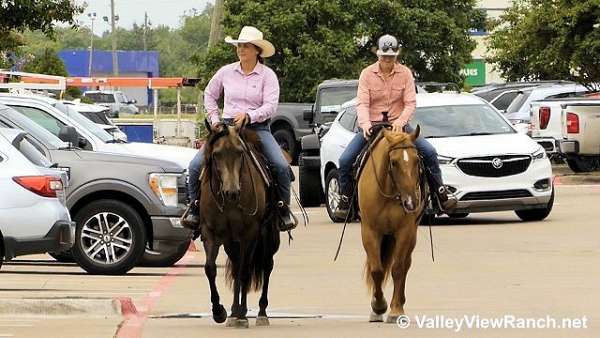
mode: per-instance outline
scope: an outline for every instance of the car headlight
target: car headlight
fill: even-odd
[[[546,152],[544,148],[542,147],[541,147],[533,153],[531,155],[534,161],[535,160],[539,160],[544,159],[548,156],[546,156]]]
[[[440,155],[438,155],[438,161],[440,165],[446,165],[451,164],[454,159],[454,158],[449,157]]]
[[[174,207],[178,206],[178,182],[179,174],[153,173],[149,175],[149,184],[152,190],[165,206]]]

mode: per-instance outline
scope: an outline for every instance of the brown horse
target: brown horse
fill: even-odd
[[[370,322],[381,322],[388,306],[382,289],[391,271],[394,284],[394,290],[387,322],[393,323],[404,313],[406,277],[411,263],[411,255],[416,243],[417,228],[426,206],[427,189],[424,184],[423,173],[418,153],[414,143],[420,132],[418,125],[412,134],[383,130],[374,142],[369,157],[366,161],[358,183],[358,201],[361,212],[361,232],[363,245],[367,255],[365,270],[365,278],[372,294]]]
[[[247,309],[247,292],[262,289],[262,293],[259,303],[260,308],[256,322],[257,327],[269,325],[267,314],[269,278],[274,264],[273,257],[279,248],[280,240],[276,217],[270,210],[277,209],[270,204],[269,190],[257,167],[252,160],[248,149],[260,147],[256,134],[249,130],[243,130],[239,133],[234,127],[222,125],[216,128],[212,128],[205,147],[206,164],[201,178],[200,211],[203,215],[202,236],[206,258],[205,271],[210,287],[213,319],[218,323],[225,322],[228,313],[221,304],[215,280],[217,275],[216,258],[222,244],[228,257],[226,276],[228,280],[233,286],[234,297],[230,315],[226,325],[248,328]]]

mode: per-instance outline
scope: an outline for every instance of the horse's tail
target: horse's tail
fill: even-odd
[[[383,235],[380,245],[380,258],[383,269],[383,281],[382,285],[384,285],[389,277],[391,271],[391,267],[393,263],[393,254],[395,247],[396,242],[394,235]],[[368,266],[368,260],[365,264],[365,278],[368,288],[372,291],[374,287],[374,282],[372,277],[371,272]]]
[[[251,256],[247,261],[246,271],[251,275],[249,279],[244,282],[248,284],[241,287],[246,286],[248,290],[257,291],[262,288],[264,276],[267,269],[271,270],[273,267],[273,257],[279,247],[279,231],[273,227],[277,227],[276,221],[269,221],[262,226],[253,251],[246,252]],[[234,269],[237,268],[228,258],[226,268],[226,280],[231,288],[235,278]],[[275,219],[275,217],[270,218]]]

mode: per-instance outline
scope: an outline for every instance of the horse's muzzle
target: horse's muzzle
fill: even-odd
[[[229,201],[234,202],[238,202],[240,198],[240,190],[233,190],[231,191],[226,191],[224,192],[225,198]]]
[[[404,199],[403,198],[402,205],[406,212],[414,212],[416,209],[416,205],[412,197],[409,196],[408,198]]]

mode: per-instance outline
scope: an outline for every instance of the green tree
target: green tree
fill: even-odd
[[[55,32],[55,22],[66,22],[75,25],[74,17],[79,13],[83,11],[83,7],[75,4],[75,2],[70,0],[38,0],[36,1],[2,1],[0,8],[0,51],[4,52],[8,50],[13,50],[24,43],[20,33],[26,30],[39,30],[50,36]]]
[[[357,78],[362,68],[376,60],[372,49],[378,37],[387,33],[397,36],[404,48],[400,60],[413,69],[417,78],[423,81],[438,81],[462,83],[464,79],[459,72],[463,65],[471,60],[471,52],[476,45],[467,32],[481,21],[482,13],[475,8],[475,0],[438,1],[434,0],[412,1],[364,0],[258,0],[254,1],[229,1],[225,3],[224,30],[227,35],[237,36],[242,26],[251,24],[263,31],[265,35],[277,48],[277,54],[267,60],[267,64],[278,74],[282,91],[282,101],[312,101],[315,87],[322,81],[331,78]],[[193,58],[204,86],[220,66],[236,60],[234,48],[222,43],[207,52],[200,52]]]
[[[532,80],[563,79],[574,80],[594,90],[600,90],[600,0],[582,0],[578,1],[566,0],[516,0],[511,8],[498,20],[492,23],[495,30],[489,38],[489,60],[494,63],[503,76],[509,80]]]
[[[33,73],[37,73],[51,75],[64,76],[68,76],[65,66],[62,60],[57,56],[56,52],[50,49],[46,49],[43,54],[37,55],[30,61],[26,63],[24,67],[24,71]]]

